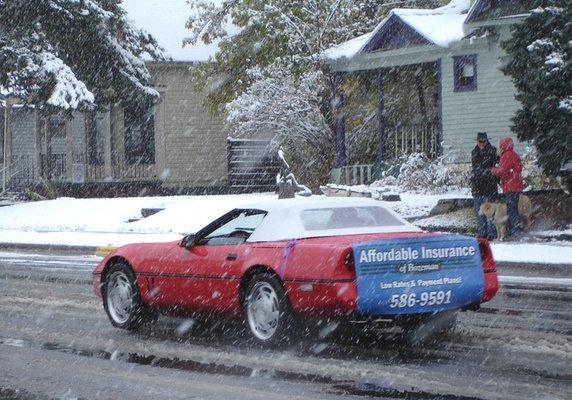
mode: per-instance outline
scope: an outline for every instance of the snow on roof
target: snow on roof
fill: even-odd
[[[393,9],[388,16],[371,32],[348,41],[332,47],[323,52],[323,57],[327,59],[338,59],[344,57],[350,58],[360,53],[374,36],[382,29],[392,16],[397,17],[429,41],[441,47],[445,47],[454,42],[460,40],[465,36],[463,32],[463,25],[471,4],[470,0],[452,0],[448,5],[434,9]]]
[[[331,47],[323,52],[322,56],[327,59],[336,59],[345,57],[350,58],[359,53],[363,48],[369,41],[375,31],[374,31],[361,35],[355,38],[340,44]]]
[[[447,47],[450,43],[461,40],[465,36],[463,32],[463,24],[467,14],[454,15],[448,14],[429,14],[421,15],[405,13],[400,12],[405,10],[395,10],[396,14],[408,25],[415,30],[432,43],[442,47]]]
[[[169,57],[174,61],[188,62],[195,61],[206,61],[218,51],[218,40],[209,45],[199,43],[183,47],[183,40],[189,36],[191,32],[184,26],[191,14],[191,10],[186,0],[123,0],[123,7],[127,13],[127,18],[135,27],[143,29],[152,35],[165,50],[165,55]],[[223,0],[210,0],[214,3],[221,3]],[[144,60],[148,61],[152,59],[147,56]]]

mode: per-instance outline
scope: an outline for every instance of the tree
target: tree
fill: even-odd
[[[201,90],[207,89],[207,107],[218,112],[229,111],[229,120],[236,134],[271,133],[280,144],[284,144],[293,160],[293,166],[304,165],[303,169],[295,172],[307,182],[308,162],[317,165],[326,173],[332,165],[335,151],[329,100],[334,85],[321,60],[321,53],[332,46],[373,30],[391,7],[439,6],[441,2],[437,0],[404,1],[364,0],[225,0],[218,6],[207,0],[189,0],[190,6],[198,11],[187,23],[191,33],[187,43],[221,41],[213,62],[199,65],[195,70],[196,86]],[[213,76],[220,77],[217,81],[208,80]]]
[[[211,109],[221,111],[225,105],[246,90],[253,81],[247,70],[253,67],[262,69],[279,67],[288,70],[296,77],[320,66],[320,54],[327,48],[373,30],[391,8],[398,6],[405,7],[435,7],[441,5],[440,0],[360,0],[223,0],[219,6],[208,0],[189,0],[189,5],[197,11],[186,24],[192,33],[185,43],[195,43],[199,41],[210,43],[218,39],[221,43],[212,63],[200,64],[196,70],[197,85],[201,89],[209,88],[207,104]],[[212,76],[225,77],[213,86],[209,80]]]
[[[125,13],[121,6],[122,0],[0,0],[0,86],[5,94],[20,99],[28,104],[33,104],[48,112],[72,111],[78,109],[103,107],[121,100],[138,100],[158,97],[158,93],[149,86],[150,75],[140,57],[145,53],[156,59],[162,59],[162,52],[154,38],[145,32],[134,28],[125,20]]]
[[[572,47],[572,0],[539,0],[534,2],[535,7],[523,23],[515,25],[511,28],[512,38],[502,44],[510,58],[504,69],[504,73],[510,75],[517,90],[516,99],[521,102],[521,107],[512,119],[514,131],[520,140],[531,141],[539,152],[538,161],[545,173],[555,175],[563,163],[571,160],[572,149],[566,146],[567,139],[572,131],[572,67],[571,63]]]

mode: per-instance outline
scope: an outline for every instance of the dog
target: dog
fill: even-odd
[[[483,215],[496,227],[498,238],[501,242],[506,238],[508,218],[506,203],[496,203],[484,202],[479,208],[479,215]],[[522,221],[524,230],[528,230],[532,223],[532,204],[530,198],[522,193],[519,197],[518,206],[518,211]]]

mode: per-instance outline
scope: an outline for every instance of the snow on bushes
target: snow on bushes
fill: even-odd
[[[413,153],[407,156],[403,156],[398,158],[395,163],[387,168],[382,179],[372,183],[371,187],[391,187],[395,191],[411,191],[423,193],[444,193],[453,190],[466,188],[469,181],[470,173],[470,169],[464,166],[451,164],[449,165],[444,164],[443,159],[430,159],[423,153]]]

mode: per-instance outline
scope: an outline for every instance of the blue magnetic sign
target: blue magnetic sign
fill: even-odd
[[[480,302],[484,288],[484,279],[478,242],[472,237],[457,235],[442,235],[440,236],[400,238],[357,243],[353,244],[353,253],[356,267],[357,287],[357,303],[358,311],[365,314],[380,315],[390,315],[435,312],[460,308],[471,303]]]

